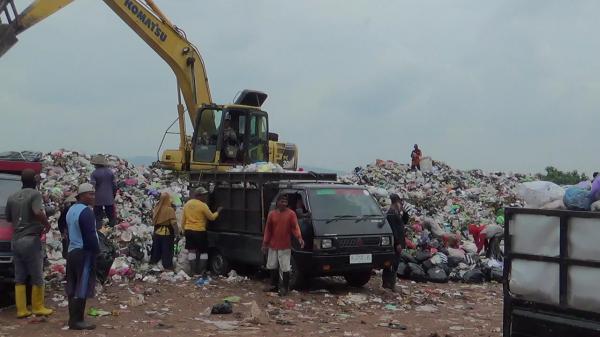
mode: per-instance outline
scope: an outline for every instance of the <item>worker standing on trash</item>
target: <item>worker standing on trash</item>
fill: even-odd
[[[478,255],[483,249],[486,257],[495,259],[501,261],[503,258],[500,248],[500,243],[504,235],[504,229],[500,226],[495,224],[478,226],[474,224],[468,225],[469,232],[473,237],[476,245]]]
[[[91,163],[96,167],[91,176],[91,182],[96,191],[96,199],[94,207],[94,212],[96,220],[96,224],[99,228],[102,227],[103,217],[108,218],[108,223],[109,227],[114,227],[116,223],[116,214],[114,204],[114,200],[117,189],[115,178],[113,171],[109,168],[109,164],[106,158],[100,154],[92,158]]]
[[[73,330],[94,330],[96,326],[84,321],[86,301],[94,296],[96,281],[96,260],[100,249],[98,236],[96,230],[96,219],[91,208],[95,203],[95,191],[94,186],[88,183],[83,183],[78,187],[77,203],[71,206],[67,214],[67,221],[69,237],[69,244],[66,271],[66,291],[68,298],[69,318],[68,327]]]
[[[183,209],[183,214],[182,227],[186,240],[185,249],[194,252],[187,255],[190,262],[192,274],[197,275],[205,276],[208,262],[208,242],[206,230],[208,221],[214,221],[218,216],[223,207],[218,207],[217,211],[213,213],[206,204],[207,200],[208,192],[204,187],[199,187],[193,191],[192,199],[186,202]]]
[[[173,269],[174,243],[175,237],[179,236],[179,229],[174,208],[172,207],[170,194],[166,192],[162,192],[158,203],[154,208],[152,217],[154,228],[153,241],[151,253],[150,263],[155,264],[161,259],[164,269]]]
[[[420,163],[422,155],[422,153],[417,144],[415,144],[414,147],[413,151],[411,153],[411,170],[419,170],[420,172]]]
[[[391,201],[391,205],[387,213],[387,220],[391,227],[394,237],[395,257],[390,267],[384,268],[382,275],[382,287],[388,289],[393,292],[395,292],[396,278],[396,272],[402,250],[405,246],[405,226],[408,222],[409,218],[408,213],[404,211],[403,202],[401,198],[396,194],[392,194],[390,197]]]
[[[269,212],[264,230],[263,247],[262,245],[263,252],[268,254],[266,267],[270,271],[271,277],[271,291],[276,291],[278,286],[279,296],[285,296],[289,293],[289,288],[291,265],[291,236],[293,235],[298,241],[301,248],[305,248],[298,222],[295,212],[288,208],[288,200],[286,194],[278,195],[276,203],[276,209]]]
[[[9,197],[6,206],[6,220],[11,223],[14,229],[12,243],[15,289],[15,299],[18,319],[34,314],[46,316],[52,314],[54,310],[44,307],[44,294],[43,261],[41,236],[49,231],[50,225],[43,209],[42,195],[37,189],[36,173],[30,169],[24,169],[21,175],[22,189]],[[32,286],[32,311],[27,310],[26,283],[29,276]]]

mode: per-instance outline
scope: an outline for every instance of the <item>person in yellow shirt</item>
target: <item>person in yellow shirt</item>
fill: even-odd
[[[208,192],[205,188],[200,187],[192,192],[192,198],[184,205],[183,212],[182,227],[186,240],[185,248],[192,253],[187,256],[190,263],[192,274],[205,276],[208,260],[208,242],[206,230],[208,221],[215,221],[223,207],[220,207],[213,213],[206,204],[207,200]]]

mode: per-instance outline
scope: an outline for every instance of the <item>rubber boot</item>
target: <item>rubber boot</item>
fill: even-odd
[[[269,270],[270,274],[270,285],[264,289],[264,292],[272,292],[274,293],[278,291],[279,283],[279,273],[277,269],[273,270]]]
[[[207,269],[208,261],[209,260],[200,258],[198,264],[198,272],[201,277],[205,279],[207,278]]]
[[[196,253],[196,257],[194,261],[192,266],[193,274],[196,276],[201,276],[200,269],[200,254],[198,253]]]
[[[282,278],[279,289],[279,295],[282,296],[287,296],[289,292],[289,288],[290,274],[289,272],[283,272],[282,274]]]
[[[45,293],[44,286],[40,286],[32,285],[32,310],[33,314],[43,316],[47,316],[52,314],[54,310],[44,307],[44,301]]]
[[[15,284],[15,300],[17,312],[17,318],[24,318],[32,315],[32,312],[27,309],[27,295],[26,286],[22,284]]]
[[[87,300],[83,299],[73,298],[69,305],[70,316],[69,323],[69,329],[74,330],[92,330],[97,327],[93,324],[89,323],[84,320],[86,301]]]

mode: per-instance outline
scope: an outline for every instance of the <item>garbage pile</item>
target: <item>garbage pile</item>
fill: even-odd
[[[504,225],[503,208],[508,205],[517,207],[525,205],[517,196],[516,190],[521,182],[532,180],[531,176],[499,172],[485,173],[481,170],[462,171],[453,169],[444,163],[431,160],[431,164],[423,166],[421,171],[411,171],[409,165],[388,161],[379,160],[364,167],[357,167],[352,174],[341,177],[341,182],[366,186],[379,202],[382,208],[387,209],[390,204],[389,194],[396,193],[403,199],[405,209],[411,216],[410,222],[406,227],[406,246],[398,270],[398,275],[418,281],[446,282],[450,280],[476,283],[491,280],[501,280],[502,274],[501,257],[489,258],[481,258],[466,227],[471,224],[484,225]]]
[[[152,230],[151,219],[152,209],[161,192],[166,191],[172,195],[172,204],[179,208],[177,213],[180,217],[184,198],[188,195],[188,180],[184,177],[179,177],[169,171],[156,168],[136,167],[125,160],[115,156],[106,155],[116,179],[118,190],[115,199],[115,207],[117,215],[117,225],[113,228],[104,227],[103,232],[107,239],[106,244],[115,246],[117,258],[110,268],[109,277],[117,281],[123,278],[143,279],[151,269],[146,263],[152,242]],[[75,194],[79,183],[88,182],[94,169],[89,155],[73,151],[59,150],[43,155],[42,161],[43,165],[40,188],[48,214],[55,213],[50,218],[53,230],[46,237],[46,254],[50,267],[50,278],[63,279],[65,271],[65,261],[61,253],[61,236],[57,229],[57,222],[63,202],[68,197]],[[186,279],[188,275],[166,273],[160,278],[175,281]],[[178,247],[184,246],[182,241]]]

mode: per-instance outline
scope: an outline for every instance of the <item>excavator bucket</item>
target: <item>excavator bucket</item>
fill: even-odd
[[[0,24],[0,57],[2,57],[13,45],[17,43],[18,40],[16,34],[12,25],[6,24]]]

